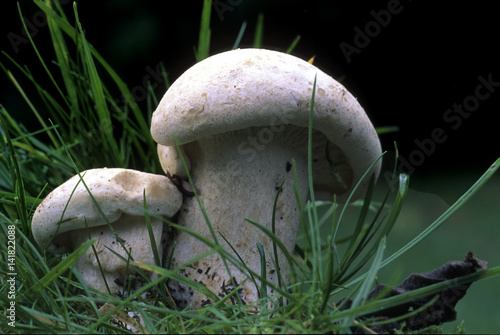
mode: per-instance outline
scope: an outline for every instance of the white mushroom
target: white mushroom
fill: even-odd
[[[129,261],[129,253],[133,260],[151,264],[155,264],[153,248],[157,248],[161,258],[163,249],[162,242],[163,220],[150,216],[155,243],[153,247],[147,227],[144,208],[144,193],[149,213],[164,217],[170,218],[179,210],[182,200],[182,195],[170,181],[164,176],[117,168],[109,169],[104,168],[84,171],[80,174],[88,188],[88,192],[78,175],[73,177],[50,193],[37,208],[34,214],[32,224],[33,236],[40,247],[54,253],[65,253],[73,251],[89,239],[96,238],[94,245],[97,256],[91,247],[79,258],[75,266],[88,286],[104,292],[108,292],[98,264],[100,262],[105,278],[111,293],[116,295],[123,290],[123,284],[128,285],[127,280],[133,278],[135,274],[127,263],[114,254],[109,248]],[[99,210],[90,196],[89,191],[94,198],[103,214]],[[106,220],[110,223],[118,238],[109,227]]]
[[[209,219],[215,231],[223,235],[251,269],[260,275],[260,258],[256,244],[260,243],[265,249],[267,279],[277,285],[272,241],[261,231],[243,218],[251,219],[271,229],[273,202],[280,185],[285,182],[277,203],[275,228],[276,233],[289,252],[293,252],[300,221],[299,211],[293,188],[292,159],[296,162],[301,200],[305,202],[308,196],[307,177],[307,131],[313,83],[317,75],[313,121],[313,176],[316,189],[336,193],[338,201],[344,201],[362,176],[381,154],[381,146],[374,128],[360,104],[342,85],[311,64],[294,56],[274,51],[254,49],[239,49],[218,54],[196,64],[179,77],[166,93],[153,115],[151,130],[153,137],[159,144],[160,159],[166,172],[179,174],[180,166],[175,149],[175,136],[182,148],[186,161],[190,163],[190,172],[196,190],[202,199]],[[232,283],[219,255],[213,254],[182,269],[182,274],[204,285],[220,297],[225,296]],[[209,250],[208,246],[188,233],[180,232],[176,238],[176,246],[172,260],[172,268],[188,263],[193,258]],[[179,223],[205,237],[212,238],[203,214],[194,198],[186,198],[179,215]],[[181,306],[200,307],[211,301],[203,295],[174,282],[169,282],[171,293]],[[257,288],[249,279],[242,287],[240,297],[246,304],[258,299]],[[359,196],[363,194],[372,175],[377,176],[380,169],[380,161],[362,182],[355,195]],[[229,269],[237,285],[242,283],[247,277],[232,265]],[[286,281],[287,265],[285,257],[279,252],[279,267]],[[230,252],[229,247],[218,234],[218,241]],[[274,291],[269,287],[267,294],[272,295]]]

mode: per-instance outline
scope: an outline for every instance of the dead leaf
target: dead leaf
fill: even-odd
[[[463,261],[451,261],[432,271],[431,272],[412,274],[399,285],[393,288],[391,288],[384,284],[379,284],[372,290],[368,296],[368,300],[375,298],[386,298],[398,295],[434,284],[474,273],[478,270],[483,269],[487,269],[487,262],[475,258],[472,252],[468,253]],[[455,306],[460,299],[463,298],[471,283],[457,286],[451,286],[441,291],[437,300],[431,305],[413,316],[387,324],[369,327],[369,328],[377,333],[391,333],[402,328],[404,325],[404,330],[417,330],[455,320],[456,316]],[[375,313],[365,315],[360,319],[363,321],[371,319],[381,320],[403,316],[411,311],[421,308],[431,301],[437,295],[434,294],[429,296],[404,304]],[[341,309],[342,311],[350,308],[352,301],[347,301]]]

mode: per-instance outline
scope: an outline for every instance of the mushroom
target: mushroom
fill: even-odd
[[[260,275],[262,263],[256,243],[262,244],[266,257],[266,279],[277,286],[278,282],[276,270],[280,270],[287,285],[287,262],[282,252],[278,251],[278,264],[274,264],[273,242],[269,237],[244,218],[256,221],[271,230],[274,200],[280,186],[284,182],[276,207],[275,220],[275,233],[291,254],[294,248],[300,223],[300,215],[293,187],[292,161],[296,161],[301,207],[308,197],[307,154],[309,115],[314,80],[317,79],[313,115],[313,176],[315,189],[336,194],[338,202],[345,201],[361,177],[381,155],[381,145],[373,125],[356,99],[338,82],[311,64],[294,56],[274,51],[258,49],[237,49],[212,56],[194,65],[180,76],[164,95],[152,117],[151,133],[159,147],[160,160],[166,172],[181,174],[175,145],[177,140],[188,163],[195,190],[202,199],[207,215],[221,245],[230,252],[234,249],[250,269]],[[259,300],[257,285],[235,266],[229,265],[231,279],[219,255],[215,253],[193,263],[191,259],[210,250],[205,243],[186,232],[177,232],[176,245],[172,258],[172,268],[182,267],[180,273],[207,287],[220,298],[234,288],[233,284],[240,285],[239,294],[244,304]],[[195,198],[184,199],[178,223],[203,236],[212,239],[206,220]],[[212,301],[204,295],[176,282],[169,281],[170,292],[182,307],[199,308]],[[364,193],[371,177],[380,174],[380,160],[362,181],[353,197],[359,197]],[[276,292],[268,285],[268,297]],[[232,245],[227,245],[221,235]]]
[[[151,264],[155,264],[153,248],[157,248],[160,258],[163,252],[162,240],[163,228],[163,221],[153,216],[154,215],[170,218],[179,210],[182,200],[181,194],[167,177],[133,170],[114,168],[104,168],[84,171],[81,175],[84,183],[77,174],[55,189],[43,200],[34,213],[32,224],[33,236],[40,247],[56,254],[71,252],[89,239],[96,238],[94,248],[89,248],[77,261],[75,266],[88,286],[103,292],[107,292],[106,284],[99,268],[100,264],[111,294],[118,295],[123,291],[124,286],[134,289],[139,279],[127,263],[114,254],[113,250],[124,258]],[[150,217],[155,244],[152,245],[147,227],[144,206],[144,193]],[[89,193],[91,193],[99,207],[93,201]],[[111,230],[107,222],[112,226]]]

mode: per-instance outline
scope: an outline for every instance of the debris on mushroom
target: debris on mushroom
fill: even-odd
[[[142,279],[138,277],[129,264],[115,255],[114,251],[126,260],[133,260],[151,264],[155,264],[153,248],[157,248],[160,258],[163,252],[162,236],[163,228],[163,221],[154,216],[170,218],[179,210],[182,200],[182,195],[167,177],[133,170],[114,168],[104,168],[85,171],[73,177],[50,193],[37,208],[34,214],[32,224],[33,236],[40,247],[56,254],[70,253],[91,238],[97,238],[96,242],[77,261],[75,266],[88,286],[107,293],[106,282],[112,295],[120,295],[127,288],[135,289]],[[155,244],[153,245],[148,231],[144,203],[144,194],[149,214]],[[99,262],[102,268],[104,279],[99,266]]]
[[[261,274],[260,258],[256,243],[261,243],[266,254],[267,281],[278,285],[277,269],[281,272],[287,285],[287,262],[282,252],[278,251],[279,264],[275,264],[272,240],[244,218],[256,221],[271,230],[274,200],[280,185],[284,182],[276,207],[275,233],[291,253],[294,247],[301,218],[293,187],[292,161],[296,164],[301,205],[308,199],[307,154],[309,115],[314,80],[317,79],[313,115],[313,177],[315,189],[336,194],[338,201],[345,201],[361,177],[381,155],[381,145],[372,123],[359,103],[345,87],[313,65],[297,57],[274,51],[258,49],[238,49],[215,55],[196,64],[179,77],[166,93],[152,116],[151,134],[159,145],[160,159],[166,173],[180,175],[182,168],[175,145],[175,137],[189,166],[195,190],[202,199],[206,212],[220,244],[230,253],[234,249],[252,271]],[[219,255],[215,253],[179,270],[182,274],[205,286],[221,297],[228,293],[228,288],[242,283],[248,276],[230,264],[231,280]],[[186,232],[178,232],[172,258],[172,269],[184,264],[210,249],[206,244]],[[195,197],[185,198],[179,216],[179,224],[207,238],[213,238]],[[169,281],[170,292],[181,307],[190,306],[196,309],[212,301],[202,294],[173,281]],[[241,286],[240,297],[244,303],[257,301],[259,284],[248,280]],[[372,176],[377,176],[380,170],[380,160],[363,180],[353,196],[358,197],[364,193]],[[272,287],[268,285],[268,295],[274,295]],[[224,242],[221,235],[230,243],[231,247]]]

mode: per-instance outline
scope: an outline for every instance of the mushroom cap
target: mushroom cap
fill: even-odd
[[[34,213],[32,224],[33,235],[39,246],[55,253],[63,253],[71,251],[71,240],[66,234],[71,231],[99,226],[107,224],[103,214],[111,224],[125,215],[144,217],[144,191],[146,197],[148,212],[161,216],[172,217],[179,209],[182,202],[182,195],[166,176],[151,174],[128,169],[112,168],[85,170],[81,175],[85,183],[102,211],[102,215],[78,175],[74,176],[54,190],[43,200]]]
[[[316,189],[329,191],[337,194],[341,202],[349,195],[356,183],[381,154],[381,145],[372,123],[356,99],[342,85],[313,65],[297,57],[280,52],[260,49],[237,49],[212,56],[196,64],[186,71],[173,83],[160,102],[152,117],[151,133],[156,142],[165,146],[175,146],[174,134],[180,145],[211,136],[252,127],[268,127],[272,130],[283,123],[308,128],[313,83],[316,75],[316,87],[313,116],[313,127],[319,135],[314,137],[313,162],[313,173]],[[366,178],[359,189],[358,194],[366,188],[370,178]],[[371,172],[377,176],[381,166],[380,160]]]
[[[172,176],[175,175],[179,176],[182,178],[187,179],[187,175],[186,170],[183,164],[178,151],[175,146],[164,146],[158,143],[157,150],[158,156],[163,170],[167,173],[167,170]],[[187,165],[188,172],[190,169],[190,162],[188,158],[182,148],[180,147],[181,152]]]

